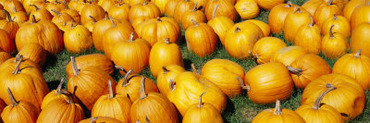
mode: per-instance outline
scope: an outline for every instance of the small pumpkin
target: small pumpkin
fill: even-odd
[[[199,102],[196,104],[191,105],[184,116],[182,122],[185,123],[223,123],[223,119],[221,115],[215,107],[211,104],[207,103],[203,103],[202,98],[202,97],[205,93],[204,91],[199,97]]]
[[[193,7],[196,4],[188,0],[179,0],[181,1],[177,1],[179,2],[177,3],[173,13],[173,17],[176,21],[176,23],[177,21],[180,25],[181,23],[182,16],[184,16],[184,13],[187,11],[191,11]]]
[[[334,15],[333,18],[329,18],[325,21],[324,22],[321,27],[321,31],[323,35],[325,35],[329,34],[331,26],[335,25],[334,26],[332,30],[332,32],[340,33],[344,36],[347,37],[351,35],[351,30],[349,22],[345,17],[341,16]]]
[[[306,25],[310,23],[310,19],[311,15],[306,10],[302,9],[299,7],[295,6],[293,11],[290,11],[286,18],[284,22],[283,31],[284,31],[284,35],[285,39],[289,42],[293,42],[294,39],[300,27]]]
[[[104,9],[100,6],[95,4],[92,4],[92,1],[94,0],[90,0],[89,4],[85,5],[81,10],[81,24],[84,25],[88,23],[90,20],[91,22],[90,16],[95,17],[93,18],[97,20],[97,21],[103,19],[105,17],[105,13]]]
[[[259,0],[257,1],[256,1],[260,7],[266,10],[270,10],[274,7],[282,3],[284,3],[284,0]]]
[[[246,22],[251,22],[255,24],[259,27],[260,27],[260,28],[262,31],[264,35],[265,36],[269,36],[270,34],[270,28],[268,24],[262,21],[254,19],[250,19],[245,21]]]
[[[89,49],[93,46],[93,42],[91,34],[89,30],[85,27],[81,25],[73,26],[73,18],[70,27],[66,29],[63,35],[64,39],[64,45],[67,51],[75,54],[80,53]]]
[[[314,15],[316,11],[317,8],[323,3],[324,3],[324,0],[309,0],[303,4],[302,7],[303,8],[307,11],[312,15]]]
[[[60,2],[57,0],[53,2],[44,2],[45,5],[43,6],[54,16],[58,15],[57,14],[57,13],[52,12],[52,10],[60,11],[64,9],[65,9],[65,5],[64,5]]]
[[[365,23],[370,23],[370,1],[369,1],[365,4],[361,5],[354,9],[350,19],[352,29],[353,29],[360,24]]]
[[[152,2],[148,2],[148,0],[144,0],[144,2],[139,4],[132,5],[129,11],[129,18],[130,22],[134,22],[132,21],[139,17],[144,17],[149,19],[152,18],[156,18],[161,16],[161,12],[159,8],[154,4]]]
[[[65,9],[64,9],[59,12],[63,13],[66,13],[71,16],[76,23],[80,24],[81,20],[81,17],[78,11],[74,9],[69,8],[69,7],[66,2],[67,1],[63,0],[63,4],[65,5]]]
[[[0,29],[2,29],[8,32],[9,34],[10,39],[12,42],[15,38],[17,33],[18,33],[18,29],[21,27],[17,24],[19,23],[14,22],[10,14],[4,9],[3,10],[5,13],[7,17],[8,18],[4,20],[0,20]],[[18,48],[18,45],[17,46]]]
[[[0,49],[8,53],[10,53],[14,52],[15,48],[13,40],[10,40],[10,37],[8,32],[2,29],[0,29]]]
[[[316,25],[314,24],[313,19],[311,16],[311,21],[308,25],[304,25],[299,28],[296,33],[296,35],[294,39],[294,44],[303,48],[309,53],[317,54],[321,52],[320,50],[321,48],[321,33],[320,28]]]
[[[193,25],[192,21],[190,20],[193,20],[200,23],[206,23],[207,21],[206,15],[200,10],[197,9],[198,2],[196,2],[192,10],[190,10],[186,11],[182,17],[181,21],[182,27],[185,30],[189,27]]]
[[[279,100],[276,100],[275,108],[271,109],[266,109],[257,114],[258,115],[254,117],[252,123],[259,123],[274,122],[278,122],[295,123],[305,123],[305,121],[299,114],[292,110],[288,109],[281,109],[281,105]]]
[[[193,26],[189,27],[185,32],[185,37],[188,49],[193,52],[197,55],[201,57],[207,56],[213,54],[213,53],[216,49],[218,38],[217,40],[217,35],[211,27],[205,23],[199,23],[193,20],[190,20],[193,22]]]
[[[295,10],[294,9],[296,5],[292,4],[289,0],[286,4],[280,4],[271,9],[271,10],[268,16],[268,23],[270,27],[272,33],[278,34],[282,31],[284,26],[284,22],[288,14]]]
[[[370,30],[370,23],[364,23],[357,26],[352,31],[351,37],[350,40],[350,49],[352,53],[358,51],[360,49],[362,50],[361,53],[366,56],[370,57],[370,49],[367,47],[370,47],[370,44],[368,39],[370,39],[370,35],[368,33]]]
[[[316,9],[315,14],[313,14],[313,17],[315,21],[315,25],[316,24],[320,27],[321,27],[324,21],[331,17],[335,14],[338,15],[342,15],[342,10],[336,5],[334,5],[332,4],[333,0],[329,0],[323,3]]]
[[[18,53],[18,55],[22,55],[24,57],[22,58],[28,59],[36,63],[41,67],[43,66],[45,62],[47,57],[47,53],[39,44],[35,43],[30,43],[32,44],[29,44],[23,47]]]
[[[260,39],[254,44],[251,54],[255,57],[255,58],[258,64],[262,64],[270,62],[270,60],[273,56],[276,51],[282,48],[287,47],[285,43],[281,39],[274,37],[264,37]]]
[[[274,53],[270,60],[272,62],[278,62],[282,63],[286,66],[291,64],[293,62],[300,57],[306,54],[307,54],[307,50],[306,52],[302,47],[296,46],[287,46],[289,47],[285,47],[278,50]]]
[[[207,3],[206,7],[205,5],[205,14],[207,18],[207,20],[211,20],[213,17],[213,13],[216,6],[219,5],[218,9],[215,14],[215,17],[220,16],[224,16],[229,18],[234,21],[237,19],[237,11],[235,6],[234,8],[234,4],[226,0],[209,0]]]
[[[125,3],[124,3],[118,2],[120,3],[117,3],[109,8],[107,12],[108,12],[108,13],[111,17],[120,21],[127,20],[129,20],[129,12],[130,8],[131,8],[129,4]]]
[[[14,7],[15,12],[13,13],[11,13],[11,15],[13,19],[14,22],[18,23],[18,25],[22,25],[24,22],[28,21],[29,17],[28,19],[29,16],[25,13],[27,12],[21,11],[17,11]]]
[[[102,54],[90,54],[86,55],[82,55],[75,58],[76,64],[78,69],[81,70],[91,67],[95,67],[100,69],[101,70],[109,74],[112,74],[114,70],[113,68],[113,64],[111,60],[104,55]],[[75,75],[73,73],[72,66],[72,62],[69,62],[66,67],[66,73],[67,77],[68,77]]]
[[[235,4],[235,8],[238,13],[242,19],[249,19],[257,17],[260,12],[257,2],[253,0],[240,0]]]
[[[157,83],[156,83],[159,90],[161,94],[162,94],[167,97],[168,97],[169,93],[171,93],[172,92],[169,85],[175,81],[173,80],[177,77],[176,76],[183,72],[185,72],[185,69],[181,66],[174,64],[171,65],[163,66],[161,70],[158,74],[157,79]]]
[[[88,119],[82,120],[78,123],[95,123],[93,122],[98,123],[103,123],[101,122],[110,123],[122,123],[121,121],[114,118],[109,117],[105,117],[100,116],[96,117],[92,117]]]
[[[53,17],[53,15],[45,8],[40,8],[37,6],[33,4],[29,5],[35,7],[35,11],[33,11],[30,13],[30,17],[33,17],[34,16],[36,20],[36,21],[43,20],[47,20],[51,21]]]
[[[229,29],[234,25],[234,23],[231,19],[224,16],[217,16],[216,18],[215,14],[218,7],[219,6],[216,6],[213,12],[212,19],[207,22],[208,25],[212,27],[215,32],[218,36],[222,44],[224,45],[226,34]]]
[[[329,34],[326,34],[322,39],[321,49],[323,54],[327,57],[330,58],[337,58],[346,54],[347,50],[349,46],[347,38],[343,35],[341,33],[333,32],[335,25],[332,25],[329,30]]]
[[[65,29],[67,28],[64,28],[66,23],[74,19],[68,14],[66,13],[60,13],[59,11],[52,9],[51,11],[54,13],[56,13],[53,18],[52,21],[52,22],[58,26],[58,28],[62,30],[63,31],[67,30]]]

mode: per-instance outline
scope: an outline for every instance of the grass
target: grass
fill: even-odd
[[[275,104],[266,104],[262,105],[253,103],[247,96],[246,91],[244,93],[238,96],[228,100],[227,108],[223,115],[225,122],[238,123],[251,122],[256,115],[263,110],[269,108],[273,108]],[[193,63],[195,64],[196,68],[200,69],[209,60],[217,58],[228,59],[235,62],[239,64],[244,68],[246,72],[250,69],[257,65],[253,59],[246,59],[242,60],[233,58],[226,52],[225,48],[221,44],[215,52],[215,53],[209,56],[201,58],[197,56],[193,53],[188,50],[186,46],[185,40],[183,35],[182,42],[179,43],[182,53],[186,69],[190,71],[190,64]],[[81,54],[71,54],[64,50],[56,56],[49,56],[47,63],[43,68],[45,78],[49,85],[50,89],[55,89],[59,82],[62,77],[66,78],[65,68],[70,59],[69,59],[71,55],[78,56],[86,54],[97,53],[101,53],[93,48]],[[303,91],[302,89],[295,89],[295,90],[290,98],[282,101],[282,107],[288,109],[295,110],[300,104],[301,95]],[[370,107],[369,109],[370,101],[370,93],[368,90],[366,93],[367,102],[366,100],[366,106],[363,113],[358,117],[350,122],[366,122],[370,121]],[[260,15],[256,19],[261,20],[267,23],[267,18],[270,11],[261,10]],[[151,75],[149,67],[140,73],[154,81],[157,80]],[[331,68],[334,64],[337,59],[329,59],[324,56],[320,54],[329,65]],[[271,36],[277,37],[285,41],[283,33],[279,34],[271,34]],[[292,3],[299,5],[303,4],[305,0],[292,0]],[[118,80],[121,78],[119,74],[115,74],[114,78]],[[90,112],[86,111],[88,117]],[[294,45],[291,43],[286,43],[289,45]]]

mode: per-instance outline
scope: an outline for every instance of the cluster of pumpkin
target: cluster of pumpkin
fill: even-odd
[[[221,114],[226,106],[226,95],[230,98],[247,90],[248,96],[254,103],[263,104],[276,102],[276,109],[266,110],[257,116],[254,121],[266,122],[274,116],[295,121],[320,122],[337,120],[343,122],[354,118],[362,113],[366,102],[364,90],[369,89],[370,53],[367,33],[370,31],[370,2],[361,0],[328,0],[310,0],[301,7],[282,0],[157,0],[150,1],[144,0],[93,0],[87,1],[77,0],[65,1],[51,0],[1,0],[0,25],[0,77],[0,105],[1,117],[4,122],[80,122],[116,121],[121,122],[178,122],[177,110],[183,117],[183,122],[222,122]],[[259,65],[245,73],[244,69],[238,64],[226,59],[213,59],[204,65],[199,74],[193,66],[193,72],[189,72],[184,69],[182,55],[177,43],[181,38],[180,24],[185,31],[185,36],[188,49],[201,57],[212,54],[216,50],[219,39],[231,56],[241,59],[254,57]],[[43,76],[41,68],[45,62],[47,54],[58,54],[64,47],[71,53],[80,53],[94,46],[98,50],[106,54],[92,54],[72,58],[66,69],[68,79],[67,90],[62,89],[63,79],[56,90],[50,92]],[[295,87],[304,89],[300,107],[295,111],[280,109],[280,101],[290,97]],[[260,8],[271,10],[268,24],[258,20],[253,20],[259,13]],[[339,58],[332,70],[324,60],[316,54],[321,52],[329,58]],[[152,75],[157,78],[157,84],[145,77],[138,74],[149,65]],[[268,37],[271,32],[278,33],[283,32],[287,42],[292,42],[297,46],[287,46],[280,38]],[[123,77],[118,83],[110,76],[115,69],[119,69]],[[82,106],[91,111],[92,118],[86,120]],[[234,23],[239,16],[247,21]],[[15,46],[19,54],[14,58],[9,54],[16,52]],[[348,47],[356,53],[346,54]],[[350,47],[346,40],[351,35]],[[163,13],[167,17],[160,17]]]

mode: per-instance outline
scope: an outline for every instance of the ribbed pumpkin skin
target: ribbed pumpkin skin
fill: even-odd
[[[152,18],[156,18],[161,16],[161,12],[159,8],[154,3],[150,2],[146,2],[148,0],[144,0],[145,2],[139,4],[131,4],[130,3],[131,7],[129,11],[129,18],[130,22],[131,22],[137,18],[140,17],[144,17],[149,19]]]
[[[68,100],[55,100],[51,102],[43,108],[37,120],[37,123],[41,123],[60,122],[68,122],[72,123],[73,122],[75,123],[84,119],[85,118],[84,113],[84,111],[81,106],[77,103],[71,102],[66,101]]]
[[[8,53],[0,50],[0,65],[6,61],[7,60],[13,57]]]
[[[101,6],[104,10],[105,11],[107,12],[109,8],[115,4],[117,2],[114,0],[99,0],[97,4],[97,5]]]
[[[308,0],[308,1],[304,3],[301,7],[305,9],[307,11],[312,15],[314,15],[314,12],[315,14],[317,8],[325,1],[323,0]]]
[[[270,10],[274,7],[280,4],[284,3],[284,0],[259,0],[257,1],[256,1],[260,7],[266,10]]]
[[[158,74],[157,79],[157,83],[156,83],[159,90],[161,94],[167,97],[168,97],[169,93],[171,93],[172,92],[169,86],[172,79],[173,81],[176,77],[178,75],[183,72],[185,72],[185,69],[183,67],[173,64],[171,65],[169,65],[165,66],[166,70],[162,69],[160,71]]]
[[[92,32],[92,36],[94,45],[96,49],[100,51],[104,51],[103,41],[102,41],[104,37],[104,32],[111,28],[112,28],[113,24],[110,19],[106,18],[101,20],[100,20],[94,24]],[[114,20],[112,21],[116,24],[119,22]]]
[[[178,115],[176,111],[176,109],[170,101],[164,96],[158,93],[152,92],[154,93],[149,93],[145,98],[141,98],[137,100],[132,104],[130,112],[131,120],[131,122],[135,122],[137,121],[144,122],[148,121],[145,119],[149,119],[150,122],[162,122],[164,121],[170,123],[175,123],[179,122],[178,119]]]
[[[188,0],[178,0],[178,1],[175,8],[174,7],[173,17],[177,23],[181,24],[181,21],[182,17],[186,11],[188,11],[192,10],[192,9],[195,4],[195,3],[192,2]]]
[[[204,12],[205,11],[205,7],[206,7],[209,0],[188,0],[194,3],[197,3],[198,1],[197,8]],[[200,8],[201,7],[203,8]]]
[[[321,106],[319,110],[312,109],[312,105],[308,104],[304,104],[306,105],[302,105],[296,109],[296,112],[308,123],[319,123],[317,122],[324,123],[334,123],[332,122],[339,123],[343,123],[344,121],[340,114],[336,109],[329,105],[327,105],[325,104]]]
[[[60,13],[60,12],[53,9],[52,12],[55,13],[56,13],[53,18],[52,21],[60,30],[65,31],[66,29],[64,25],[65,25],[65,23],[69,22],[73,19],[69,14],[65,13]]]
[[[150,19],[139,24],[135,29],[136,33],[137,31],[138,36],[145,40],[153,46],[154,44],[167,38],[169,38],[169,41],[172,42],[176,43],[180,38],[181,36],[181,31],[179,26],[175,21],[173,18],[166,17],[158,18],[160,17],[156,18]]]
[[[200,104],[193,104],[193,105],[189,107],[188,111],[186,113],[183,118],[182,123],[223,123],[223,121],[222,117],[217,109],[212,105],[208,103],[204,103],[200,108],[199,105]]]
[[[104,95],[99,98],[95,103],[92,109],[91,114],[92,117],[101,116],[107,117],[111,117],[121,121],[123,123],[129,123],[130,121],[130,113],[131,104],[132,104],[129,98],[128,99],[126,95],[115,94],[113,98],[111,99],[109,99],[109,95]]]
[[[298,7],[295,7],[295,10],[291,11],[287,16],[284,22],[283,31],[284,31],[284,35],[285,39],[289,42],[292,42],[294,39],[300,27],[306,25],[310,23],[310,13],[309,13],[305,10]]]
[[[331,26],[334,25],[332,32],[339,33],[346,37],[349,37],[351,34],[351,28],[349,22],[345,17],[341,16],[333,15],[335,16],[333,16],[329,18],[325,21],[324,22],[321,27],[321,31],[323,35],[325,35],[329,34]]]
[[[10,40],[10,37],[8,32],[2,29],[0,29],[0,49],[1,49],[6,52],[9,53],[13,52],[15,49],[14,43],[13,40]]]
[[[215,14],[215,17],[220,16],[224,16],[229,18],[234,21],[237,19],[237,13],[235,9],[236,9],[233,5],[233,3],[232,3],[227,0],[209,0],[207,3],[206,7],[205,5],[205,14],[207,18],[207,20],[211,20],[213,15],[213,12],[216,6],[219,5],[219,6]]]
[[[253,55],[257,60],[256,60],[258,64],[262,64],[270,62],[270,60],[276,51],[287,46],[286,45],[281,39],[274,37],[265,37],[258,40],[253,47],[252,53]]]
[[[203,57],[209,55],[210,55],[216,50],[217,46],[217,42],[218,40],[217,35],[211,27],[205,23],[198,23],[194,21],[194,25],[188,28],[185,32],[185,37],[188,49],[196,54],[201,57]]]
[[[257,114],[258,115],[254,117],[252,123],[268,123],[273,122],[290,123],[305,123],[305,120],[298,114],[294,111],[289,109],[281,109],[279,100],[277,100],[276,104],[275,108],[267,109],[264,110]]]
[[[109,74],[112,74],[114,70],[113,68],[113,64],[111,60],[106,57],[105,55],[101,54],[87,54],[89,55],[84,55],[76,57],[75,59],[78,69],[83,70],[90,67],[96,67],[103,71],[104,71]],[[69,77],[73,76],[73,74],[71,62],[69,62],[66,67],[66,71],[67,77]]]
[[[320,57],[320,56],[313,54],[306,54],[295,60],[290,66],[296,69],[301,70],[303,71],[299,73],[291,73],[291,76],[295,85],[295,87],[300,88],[304,88],[312,81],[318,78],[323,75],[331,73],[331,70],[329,66],[325,61],[325,60]]]
[[[241,94],[242,90],[241,83],[238,79],[238,78],[243,81],[244,79],[244,69],[238,64],[229,60],[223,59],[215,59],[208,61],[203,67],[201,73],[202,76],[217,85],[227,96],[231,98],[232,97]]]
[[[93,42],[91,34],[89,30],[85,27],[81,25],[77,25],[76,27],[70,27],[70,29],[66,29],[66,30],[64,33],[64,45],[68,52],[75,53],[80,53],[87,50],[93,46]]]
[[[135,31],[134,30],[131,26],[131,25],[125,23],[121,23],[115,26],[111,26],[113,27],[109,29],[104,32],[103,35],[102,43],[105,55],[109,58],[113,60],[111,57],[114,51],[113,50],[114,47],[117,42],[124,42],[130,38],[130,34]],[[134,38],[136,38],[136,33],[134,33]]]
[[[316,25],[313,24],[313,19],[312,22],[310,24],[301,26],[297,31],[294,40],[294,44],[297,46],[299,46],[306,50],[308,53],[319,54],[321,51],[321,39],[320,28]]]
[[[313,104],[317,98],[323,91],[327,89],[325,86],[329,83],[338,89],[333,90],[326,94],[322,100],[322,103],[329,105],[336,109],[339,113],[343,113],[348,115],[348,117],[342,116],[343,119],[347,120],[352,119],[361,114],[364,108],[365,103],[366,99],[365,98],[365,94],[360,84],[359,84],[352,78],[348,76],[341,74],[328,74],[322,76],[308,84],[303,92],[301,100],[301,105],[308,104]]]
[[[286,67],[286,65],[290,65],[293,62],[298,58],[308,53],[302,48],[298,46],[287,46],[289,47],[285,47],[278,50],[274,53],[270,60],[272,62],[278,62],[283,63]]]
[[[30,43],[32,44],[28,44],[23,47],[18,53],[18,54],[23,56],[23,58],[28,59],[35,62],[36,63],[41,67],[43,66],[46,60],[47,54],[47,53],[39,44],[35,43]]]
[[[348,19],[349,20],[350,20],[353,12],[357,7],[365,4],[369,2],[369,0],[350,0],[345,6],[343,10],[343,13],[344,17]]]
[[[370,35],[368,33],[370,30],[370,23],[364,23],[357,26],[357,27],[352,30],[352,33],[350,41],[350,48],[352,53],[355,52],[357,52],[360,48],[361,50],[361,54],[365,55],[366,56],[370,57],[370,51],[369,46],[370,48],[370,43],[368,39],[370,39]]]
[[[238,13],[241,17],[243,19],[249,19],[257,17],[260,12],[259,8],[256,1],[252,0],[240,0],[235,4],[235,8]]]
[[[2,121],[5,123],[16,123],[27,122],[31,122],[35,123],[38,117],[40,110],[30,103],[26,101],[20,101],[17,106],[13,107],[10,105],[6,106],[3,110],[1,114]],[[8,96],[7,98],[9,98]]]
[[[169,0],[165,6],[165,11],[164,12],[167,17],[174,17],[174,14],[176,7],[180,0],[170,0],[170,2]]]
[[[59,11],[62,13],[66,13],[71,16],[75,23],[76,22],[78,24],[80,24],[81,20],[80,14],[79,14],[77,10],[73,9],[70,9],[70,8],[66,6],[66,9]]]
[[[122,78],[117,84],[116,89],[116,93],[119,94],[123,95],[127,95],[131,101],[132,103],[140,98],[140,87],[142,76],[137,74],[132,74],[134,75],[129,75],[127,78],[127,82],[125,82],[125,78]],[[157,87],[155,83],[151,80],[149,78],[145,78],[145,92],[148,93],[155,92],[159,92]]]
[[[259,27],[260,27],[260,28],[262,31],[264,35],[265,36],[269,36],[270,32],[270,28],[269,25],[262,21],[254,19],[248,19],[250,20],[246,20],[246,22],[251,22],[255,24]]]
[[[93,117],[88,119],[82,120],[78,123],[91,123],[91,121],[95,121],[97,123],[104,123],[102,122],[107,123],[122,123],[122,122],[114,118],[109,117],[105,117],[100,116],[96,117]],[[93,119],[95,120],[92,120]]]
[[[322,3],[316,10],[314,15],[313,13],[313,17],[315,21],[315,25],[316,24],[320,27],[321,27],[324,21],[331,17],[335,15],[342,15],[342,10],[336,5],[332,5],[331,3],[327,3],[326,2]]]
[[[165,7],[168,2],[172,0],[152,0],[153,3],[157,6],[158,6],[159,10],[160,9],[162,15],[164,13],[166,8]]]
[[[234,22],[230,19],[226,17],[222,16],[217,16],[219,17],[216,17],[208,21],[207,24],[212,27],[215,32],[218,36],[222,44],[224,45],[225,39],[227,32],[234,24]]]
[[[44,109],[49,103],[54,101],[55,100],[63,101],[68,99],[68,96],[67,95],[56,92],[56,90],[54,90],[50,91],[47,95],[46,94],[42,102],[41,109]],[[77,99],[74,100],[77,102]]]
[[[270,27],[272,33],[278,34],[279,33],[283,30],[284,24],[285,18],[286,20],[287,15],[293,11],[296,5],[289,3],[285,3],[287,4],[281,4],[277,5],[271,9],[271,10],[268,17],[268,23]]]
[[[190,20],[193,20],[200,23],[206,23],[207,21],[206,15],[201,10],[197,10],[197,8],[192,8],[194,9],[190,11],[186,11],[182,17],[181,21],[182,27],[185,30],[189,27],[193,25],[192,21]],[[195,4],[194,6],[196,7]]]
[[[321,49],[323,54],[327,57],[330,58],[337,58],[342,56],[345,54],[346,54],[348,47],[349,47],[348,40],[345,36],[340,33],[334,32],[336,33],[331,33],[330,31],[328,35],[327,33],[322,39]]]
[[[12,20],[11,16],[8,16],[8,18],[3,20],[0,20],[0,29],[2,29],[8,32],[10,40],[13,41],[15,39],[16,35],[17,34],[20,27],[21,26],[16,23],[17,22],[12,21]],[[17,46],[18,48],[18,45]]]
[[[255,103],[262,104],[266,104],[275,102],[277,99],[281,100],[289,98],[291,94],[294,89],[294,85],[289,73],[288,69],[281,63],[274,62],[270,62],[265,64],[259,65],[255,67],[248,71],[245,75],[245,81],[244,83],[249,86],[250,89],[248,91],[248,97]]]
[[[128,22],[129,18],[129,9],[132,8],[128,5],[130,4],[124,3],[117,3],[117,4],[110,7],[108,11],[108,15],[110,15],[115,19],[119,20],[120,21],[127,20]]]
[[[105,13],[104,9],[100,6],[96,4],[85,4],[80,13],[81,17],[81,24],[83,25],[87,24],[90,20],[91,21],[89,16],[90,16],[94,17],[97,21],[103,19],[105,14],[103,13]]]
[[[181,66],[183,66],[183,62],[182,55],[181,51],[178,45],[174,43],[168,42],[170,41],[160,41],[153,46],[150,52],[149,62],[150,70],[153,76],[155,77],[159,74],[162,69],[163,66],[171,65],[173,64]]]
[[[250,55],[250,51],[252,50],[254,43],[258,40],[263,37],[263,33],[261,29],[256,25],[254,23],[248,22],[242,22],[237,24],[236,24],[227,32],[224,44],[225,48],[229,54],[233,57],[235,57],[241,59],[248,58]]]
[[[350,20],[352,29],[353,29],[357,26],[363,23],[370,23],[370,3],[368,2],[369,3],[365,3],[365,5],[358,6],[355,10],[354,8],[353,15],[352,13],[351,18]]]
[[[360,85],[361,83],[362,88],[365,90],[369,88],[370,78],[369,76],[370,72],[370,58],[366,56],[355,53],[350,53],[352,54],[347,54],[338,59],[335,63],[333,67],[333,73],[338,73],[347,75],[355,79]]]

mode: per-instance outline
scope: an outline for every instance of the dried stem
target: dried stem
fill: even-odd
[[[53,9],[50,10],[52,11],[58,15],[60,16],[62,14],[58,11]]]
[[[334,25],[332,25],[329,30],[329,33],[330,37],[328,38],[333,39],[334,37],[334,35],[332,30],[333,30]]]
[[[197,9],[198,1],[197,1],[194,6],[193,9],[194,12],[198,10]]]
[[[164,66],[162,66],[162,71],[163,69],[164,73],[171,72]]]
[[[287,8],[288,8],[292,7],[292,2],[290,1],[288,1],[285,6]]]
[[[236,26],[235,30],[233,31],[238,32],[242,29],[240,29],[239,26]]]
[[[32,6],[35,7],[36,11],[40,9],[40,8],[35,5],[35,4],[31,4],[28,6]]]
[[[140,90],[140,99],[143,99],[147,97],[146,93],[145,92],[145,78],[146,77],[142,76]]]
[[[199,26],[199,24],[193,19],[191,19],[191,21],[195,26]]]
[[[315,102],[313,107],[312,108],[316,110],[319,110],[320,108],[321,102],[323,98],[325,95],[326,94],[331,91],[336,89],[337,88],[333,85],[329,83],[327,85],[326,83],[326,88],[329,88],[323,92],[317,99]]]
[[[212,16],[212,18],[215,18],[216,16],[216,12],[219,6],[220,5],[216,5],[216,6],[213,11]]]
[[[74,75],[75,76],[79,75],[80,71],[77,67],[75,59],[73,56],[70,57],[72,66],[72,71]]]
[[[130,75],[134,70],[132,69],[128,71],[124,77],[123,84],[122,82],[122,87],[126,87],[128,84],[128,78]]]
[[[244,83],[244,81],[239,77],[237,77],[237,80],[240,82],[241,88],[246,90],[249,91],[249,86],[245,86]]]
[[[173,91],[177,88],[176,87],[175,83],[173,79],[170,79],[169,86],[170,90]]]
[[[15,98],[14,97],[14,96],[11,91],[10,88],[7,88],[8,93],[10,100],[12,108],[13,107],[17,106],[19,103],[20,102],[17,102]]]
[[[32,23],[37,23],[36,19],[34,15],[32,15]]]
[[[199,96],[198,107],[199,108],[203,107],[202,96],[207,92],[204,92]]]
[[[147,0],[144,0],[143,5],[148,5],[148,4]]]
[[[276,100],[276,104],[275,109],[273,114],[276,115],[281,115],[282,114],[281,103],[280,105],[280,100]]]
[[[361,49],[359,49],[354,56],[358,58],[360,58],[361,54]]]
[[[338,19],[336,14],[334,14],[333,20],[336,21]]]
[[[300,76],[302,73],[302,69],[300,69],[294,68],[290,66],[286,66],[288,70],[292,73],[298,75],[296,76]]]
[[[95,18],[94,17],[90,15],[89,17],[92,19],[93,23],[96,23],[97,22]]]
[[[314,25],[314,21],[312,16],[310,16],[310,20],[309,27],[313,27]]]
[[[98,119],[98,117],[93,117],[90,119],[90,123],[96,123],[96,122]]]
[[[197,69],[196,70],[195,66],[193,62],[191,65],[192,72],[198,74]]]
[[[114,17],[110,16],[110,20],[112,24],[112,27],[116,27],[117,25],[114,23],[113,18]]]
[[[108,80],[109,94],[109,99],[113,99],[114,97],[113,88],[112,87],[111,80]]]
[[[21,55],[17,55],[17,59],[16,57],[17,60],[16,61],[17,63],[15,68],[12,72],[12,74],[19,74],[20,72],[20,66],[23,59],[23,56]]]
[[[62,78],[55,92],[56,95],[57,93],[57,95],[61,93],[62,87],[65,81],[65,80],[66,79]]]
[[[170,44],[173,43],[169,41],[169,38],[165,38],[165,41],[164,41],[166,44]]]
[[[13,22],[13,21],[10,14],[7,10],[3,9],[3,10],[5,13],[7,17],[8,21],[9,22]]]
[[[131,32],[129,39],[130,42],[133,42],[134,40],[134,32]]]

